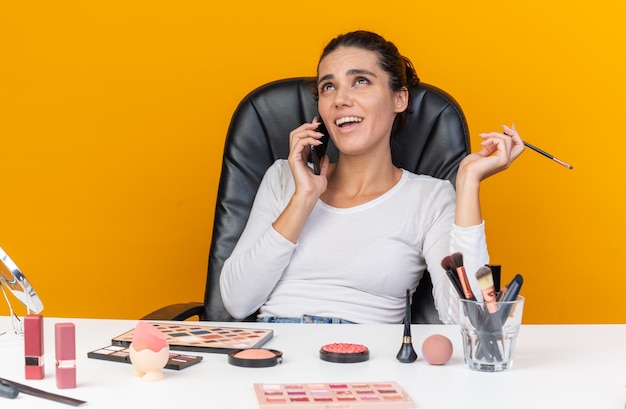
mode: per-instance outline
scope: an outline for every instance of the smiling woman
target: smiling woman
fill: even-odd
[[[318,69],[320,78],[318,89],[319,94],[318,107],[322,118],[327,125],[339,150],[345,155],[351,156],[366,153],[377,154],[376,158],[385,162],[391,162],[389,141],[392,128],[397,113],[406,111],[408,103],[408,88],[404,87],[396,91],[389,87],[388,76],[377,62],[378,56],[373,51],[350,47],[344,47],[326,56],[322,61]],[[399,176],[395,171],[390,182],[395,183]],[[357,69],[353,67],[369,67]],[[382,144],[380,150],[377,144]]]
[[[441,320],[447,323],[457,322],[458,298],[439,262],[451,251],[463,252],[467,269],[472,271],[489,262],[479,200],[479,181],[508,167],[524,150],[523,142],[514,129],[505,126],[507,134],[496,132],[483,134],[483,150],[466,157],[460,165],[456,189],[448,182],[400,169],[393,164],[391,152],[392,131],[402,127],[410,101],[409,89],[419,81],[411,62],[399,53],[395,45],[373,32],[357,31],[335,37],[324,49],[318,65],[317,95],[319,114],[339,153],[337,162],[330,164],[328,157],[321,158],[319,175],[308,166],[309,149],[321,145],[320,122],[315,119],[296,128],[290,133],[290,152],[287,160],[278,160],[267,172],[257,194],[248,223],[230,258],[225,263],[219,281],[225,306],[234,318],[245,318],[260,308],[260,321],[368,323],[401,323],[404,316],[406,288],[413,292],[427,269],[432,276],[435,298]],[[303,319],[312,315],[316,320]]]

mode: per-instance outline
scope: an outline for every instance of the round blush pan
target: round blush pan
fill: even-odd
[[[248,349],[236,350],[228,353],[228,362],[233,365],[243,367],[252,367],[256,368],[261,367],[270,367],[282,362],[282,352],[273,349],[253,348]]]
[[[320,350],[320,358],[323,360],[336,363],[354,363],[366,361],[369,359],[369,351],[367,347],[359,344],[342,343],[325,344]]]

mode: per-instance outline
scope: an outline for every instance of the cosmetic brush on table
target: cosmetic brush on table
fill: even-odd
[[[411,298],[410,291],[408,288],[406,291],[405,318],[404,319],[404,330],[403,341],[400,349],[396,357],[399,361],[405,363],[409,363],[413,362],[418,358],[417,354],[414,349],[412,342],[411,327]]]
[[[478,270],[475,275],[480,288],[482,293],[485,306],[489,313],[493,314],[497,312],[498,308],[496,298],[495,287],[492,273],[490,268],[486,266],[481,266]]]
[[[19,391],[12,385],[3,380],[0,379],[0,396],[11,399],[13,399],[17,397],[19,393]]]
[[[520,293],[523,282],[523,277],[518,273],[505,288],[504,293],[499,301],[502,302],[508,302],[515,301]],[[499,312],[501,322],[504,323],[508,318],[508,316],[512,308],[512,304],[505,304]]]
[[[461,252],[457,252],[443,258],[441,264],[456,290],[459,294],[460,299],[477,301],[471,289],[463,264],[463,258]],[[482,311],[477,304],[463,303],[463,309],[465,314],[475,328],[479,328],[482,318]],[[478,346],[477,357],[487,357],[493,354],[484,350],[491,348],[487,339],[483,339],[483,335],[479,334],[481,341]]]
[[[446,270],[452,270],[456,272],[459,282],[463,291],[463,298],[470,300],[476,300],[471,288],[468,278],[463,265],[463,258],[461,253],[457,252],[445,257],[444,258],[441,263],[442,267]]]
[[[485,311],[483,311],[482,318],[478,330],[490,334],[484,338],[489,344],[489,349],[496,361],[501,361],[501,355],[498,343],[503,341],[502,326],[498,312],[498,307],[492,273],[490,268],[486,266],[481,266],[475,274],[480,287],[484,302]]]
[[[56,394],[32,387],[15,382],[4,378],[0,378],[0,385],[8,385],[12,387],[16,390],[21,393],[38,397],[73,406],[79,406],[88,402],[80,400],[65,396]]]

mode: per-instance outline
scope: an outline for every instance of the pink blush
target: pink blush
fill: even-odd
[[[282,362],[282,352],[273,349],[251,348],[252,349],[237,350],[233,351],[228,354],[228,359],[229,363],[236,366],[257,368],[273,366]]]

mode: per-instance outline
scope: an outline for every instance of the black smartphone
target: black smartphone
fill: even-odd
[[[315,174],[319,176],[321,168],[320,162],[323,157],[326,153],[327,146],[329,141],[329,134],[323,122],[321,122],[316,131],[322,133],[323,135],[321,138],[322,144],[318,146],[311,145],[311,158]]]

